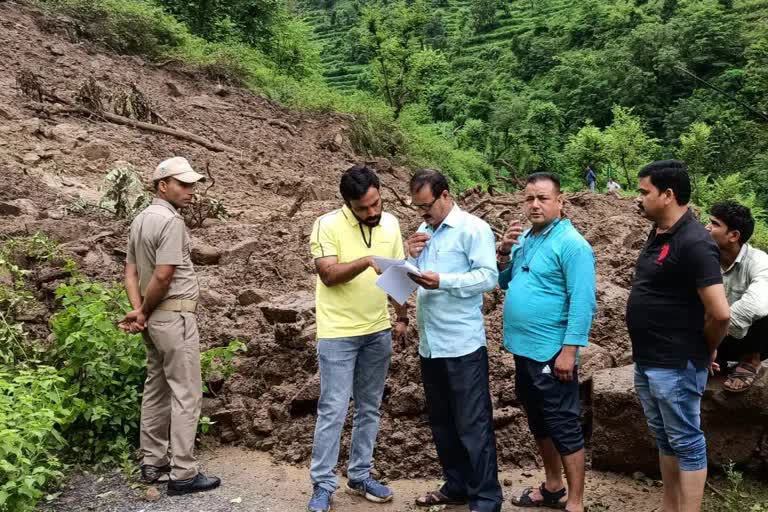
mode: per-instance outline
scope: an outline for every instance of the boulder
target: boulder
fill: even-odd
[[[422,413],[425,409],[425,399],[422,386],[415,383],[409,383],[409,384],[396,390],[389,399],[389,410],[393,416],[414,416]]]
[[[260,239],[248,239],[236,244],[222,254],[220,263],[223,265],[231,264],[239,260],[243,263],[246,263],[251,254],[260,254],[264,242]]]
[[[270,324],[281,323],[293,323],[313,317],[315,305],[314,300],[314,293],[307,291],[296,291],[274,298],[267,302],[261,304],[260,308],[266,319]]]
[[[219,263],[221,256],[221,252],[217,247],[202,243],[194,243],[191,249],[191,257],[194,264],[199,265],[215,265]]]
[[[290,412],[295,415],[313,412],[316,408],[320,393],[320,377],[319,372],[306,381],[306,382],[290,401]]]
[[[0,216],[12,216],[27,215],[36,218],[39,216],[39,211],[33,202],[28,199],[17,199],[13,200],[0,202]]]
[[[586,347],[579,348],[580,355],[579,376],[580,383],[586,382],[592,379],[593,375],[597,371],[615,366],[614,358],[609,351],[595,344],[591,343]]]
[[[91,161],[107,159],[111,156],[111,151],[109,146],[106,142],[97,141],[83,146],[80,152],[84,159]]]
[[[248,288],[239,293],[237,299],[241,306],[247,306],[253,304],[258,304],[265,301],[268,298],[269,294],[268,292],[262,289],[256,288]]]
[[[591,442],[593,468],[630,473],[641,471],[647,474],[658,474],[658,452],[653,439],[648,429],[643,411],[634,389],[634,366],[629,365],[618,368],[600,370],[593,376],[592,397],[593,427]],[[762,440],[768,433],[768,378],[761,378],[746,392],[739,394],[729,394],[722,389],[723,377],[716,377],[709,380],[701,405],[702,428],[707,439],[709,465],[718,467],[731,461],[737,463],[748,463],[755,457],[766,458],[760,449]],[[768,371],[768,362],[763,362],[763,372]]]

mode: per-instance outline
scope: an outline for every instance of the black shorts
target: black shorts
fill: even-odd
[[[560,455],[568,455],[584,448],[584,439],[580,421],[580,410],[578,372],[578,367],[574,367],[574,379],[570,382],[562,382],[555,376],[554,367],[556,356],[549,361],[540,362],[521,356],[515,355],[516,371],[516,389],[517,395],[527,414],[529,427],[536,440],[551,438]]]

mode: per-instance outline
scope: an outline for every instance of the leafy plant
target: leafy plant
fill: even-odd
[[[140,396],[143,384],[145,364],[145,352],[139,336],[126,334],[117,328],[115,322],[128,307],[127,297],[123,289],[118,287],[110,288],[97,283],[77,280],[56,289],[56,297],[63,308],[52,317],[50,326],[55,339],[50,356],[63,378],[72,385],[74,419],[61,432],[69,439],[78,439],[70,448],[76,460],[103,462],[116,461],[126,447],[135,444],[138,432],[140,409]]]
[[[204,393],[209,391],[207,383],[213,380],[225,380],[231,376],[235,371],[233,360],[238,353],[246,350],[246,346],[241,340],[232,340],[227,346],[211,348],[201,353],[201,369]]]
[[[151,196],[146,191],[134,166],[126,162],[118,162],[108,173],[104,179],[104,192],[99,205],[103,208],[113,212],[119,218],[130,219],[151,203]]]

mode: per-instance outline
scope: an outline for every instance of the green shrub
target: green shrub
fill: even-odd
[[[73,420],[61,430],[63,435],[72,442],[69,448],[76,460],[104,463],[118,460],[124,450],[136,443],[140,416],[140,398],[145,372],[145,352],[140,336],[127,334],[117,328],[116,322],[128,308],[127,297],[123,289],[85,281],[75,281],[61,286],[55,292],[62,309],[51,318],[51,326],[55,341],[50,356],[62,377],[70,384],[73,394]]]
[[[71,396],[68,384],[55,368],[44,366],[33,369],[19,369],[7,366],[0,366],[0,512],[20,512],[33,509],[35,504],[43,495],[46,488],[61,477],[62,464],[55,453],[67,444],[58,431],[60,425],[67,424],[72,413],[67,404]]]

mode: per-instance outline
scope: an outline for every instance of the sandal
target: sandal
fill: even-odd
[[[422,507],[429,507],[437,505],[462,505],[466,504],[468,500],[465,498],[453,498],[446,496],[439,491],[430,491],[425,495],[415,499],[415,505]]]
[[[563,488],[555,492],[551,492],[546,489],[545,484],[542,482],[539,488],[542,499],[538,501],[534,501],[531,497],[531,495],[534,491],[534,487],[529,487],[523,490],[523,491],[519,498],[513,497],[511,500],[512,504],[519,507],[545,507],[561,509],[565,509],[565,502],[560,501],[567,493],[566,488]]]
[[[749,389],[762,374],[762,365],[756,366],[746,363],[739,363],[723,384],[723,388],[727,391],[733,393],[742,393]],[[742,382],[743,386],[737,389],[732,387],[732,383],[734,380]]]

